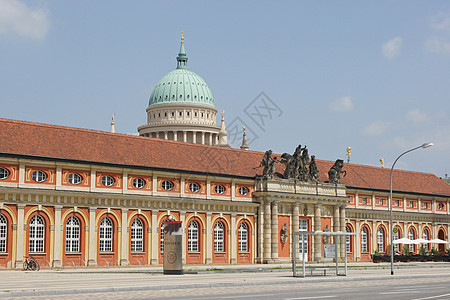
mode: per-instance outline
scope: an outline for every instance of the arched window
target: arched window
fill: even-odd
[[[347,235],[346,238],[346,252],[349,253],[351,252],[351,236]],[[346,225],[345,229],[347,233],[351,233],[351,231],[349,227],[347,226]]]
[[[411,227],[408,233],[408,239],[413,240],[415,239],[414,232],[414,231]],[[414,244],[409,244],[409,249],[412,253],[414,250]]]
[[[397,231],[392,233],[393,235],[393,240],[395,240],[399,239],[399,232],[400,232],[398,228],[393,228],[396,229],[397,229]],[[399,250],[399,244],[394,244],[394,250],[398,252]]]
[[[0,252],[6,252],[7,233],[7,221],[6,217],[2,214],[0,214]]]
[[[363,227],[361,231],[361,252],[366,252],[368,251],[367,238],[367,231],[366,227]]]
[[[248,252],[248,228],[246,223],[245,222],[241,222],[238,229],[238,236],[239,252]]]
[[[165,222],[169,220],[167,219],[163,221],[161,225],[160,232],[160,253],[163,253],[164,251],[164,230]]]
[[[198,225],[197,221],[194,220],[189,223],[188,232],[188,252],[198,252]]]
[[[68,220],[66,224],[66,252],[79,252],[80,250],[80,222],[78,218],[74,216],[71,216]]]
[[[144,228],[143,223],[139,218],[135,218],[132,223],[131,226],[131,252],[143,252],[143,233]]]
[[[377,238],[378,252],[384,252],[384,231],[382,227],[380,227],[377,232]]]
[[[113,248],[112,249],[113,237],[113,224],[112,220],[108,217],[106,217],[101,220],[100,224],[99,251],[102,252],[112,252]]]
[[[32,253],[37,253],[44,252],[45,230],[45,220],[40,215],[36,215],[30,220],[29,231],[29,252]]]
[[[224,226],[222,222],[221,221],[217,221],[214,227],[214,252],[224,252]]]
[[[425,240],[429,240],[429,234],[428,229],[425,229],[423,232],[422,238]]]

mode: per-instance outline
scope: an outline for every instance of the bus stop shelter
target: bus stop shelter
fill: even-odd
[[[306,253],[305,249],[301,249],[302,257],[302,273],[300,276],[297,271],[297,250],[299,247],[300,240],[303,248],[309,236],[317,235],[326,236],[333,236],[340,237],[355,236],[357,233],[352,233],[339,231],[335,232],[313,231],[300,231],[293,234],[294,238],[293,243],[293,277],[306,277],[306,268],[305,263],[306,259],[305,254]],[[339,260],[338,256],[339,250],[339,245],[338,238],[335,238],[334,249],[334,256],[336,264],[336,276],[347,276],[347,250],[344,245],[344,273],[339,273]]]

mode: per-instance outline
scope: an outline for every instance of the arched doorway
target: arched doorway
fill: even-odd
[[[438,238],[442,240],[446,241],[445,234],[444,230],[442,229],[440,229],[438,233]],[[443,252],[445,252],[445,244],[438,244],[438,249],[440,253]]]

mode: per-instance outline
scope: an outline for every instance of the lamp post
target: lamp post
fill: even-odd
[[[425,143],[421,145],[404,152],[397,157],[394,162],[391,168],[390,177],[390,194],[389,198],[390,208],[390,234],[391,254],[391,275],[394,275],[394,270],[393,265],[394,257],[393,236],[393,213],[392,192],[392,180],[393,170],[396,163],[402,156],[408,153],[421,148],[426,148],[430,147],[434,145],[433,143]]]

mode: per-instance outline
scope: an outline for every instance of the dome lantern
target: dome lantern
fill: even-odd
[[[188,59],[185,52],[184,45],[184,39],[183,32],[182,30],[181,43],[180,50],[177,59],[177,69],[187,69],[187,61]]]

